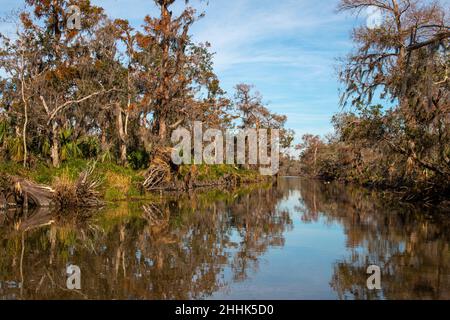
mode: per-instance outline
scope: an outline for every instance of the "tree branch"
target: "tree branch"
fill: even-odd
[[[450,31],[446,32],[443,32],[438,34],[433,38],[429,40],[411,45],[407,47],[407,51],[413,51],[432,44],[443,40],[447,38],[450,38]]]
[[[46,103],[44,99],[41,95],[40,97],[43,103],[45,109],[49,117],[48,122],[48,124],[50,124],[52,120],[56,117],[59,112],[69,105],[81,103],[94,97],[101,94],[108,93],[114,91],[116,91],[116,89],[111,89],[106,91],[104,90],[98,91],[91,94],[80,99],[76,100],[72,100],[68,101],[61,105],[51,112],[50,112]]]

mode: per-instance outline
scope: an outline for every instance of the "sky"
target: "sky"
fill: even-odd
[[[339,104],[339,85],[337,73],[338,59],[346,56],[352,49],[350,38],[352,27],[366,23],[367,17],[364,11],[359,17],[335,12],[339,0],[211,0],[207,1],[191,0],[192,5],[207,15],[196,23],[190,31],[195,42],[211,42],[214,58],[214,66],[223,88],[231,95],[236,84],[241,83],[253,84],[262,95],[270,110],[288,117],[287,127],[295,130],[297,143],[304,133],[323,135],[332,132],[331,116],[341,110]],[[111,18],[127,18],[135,28],[140,28],[145,15],[157,15],[157,10],[153,0],[91,0],[93,4],[103,7]],[[0,0],[0,12],[2,16],[10,10],[17,7],[23,1],[11,0]],[[178,5],[173,10],[175,14],[181,10],[185,1],[178,1]],[[8,27],[3,23],[0,27],[0,32]]]

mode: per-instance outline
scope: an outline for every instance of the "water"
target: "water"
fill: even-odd
[[[388,203],[362,189],[295,178],[281,178],[277,185],[226,192],[212,191],[208,193],[166,197],[160,203],[152,204],[135,202],[118,204],[116,208],[94,212],[91,219],[73,218],[74,212],[57,215],[41,210],[20,218],[14,218],[14,213],[0,213],[0,299],[450,299],[450,220],[448,216],[435,210],[420,210]],[[68,291],[66,284],[66,267],[71,264],[80,266],[82,291]],[[368,290],[366,268],[372,264],[380,266],[382,290]]]

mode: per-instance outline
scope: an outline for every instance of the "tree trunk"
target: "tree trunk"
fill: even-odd
[[[159,138],[159,142],[163,144],[166,140],[167,136],[167,125],[165,116],[162,115],[162,111],[155,112],[155,115],[154,122],[152,130],[153,134],[157,136]],[[161,100],[158,104],[163,107],[163,103]],[[161,108],[161,110],[164,110],[164,108]]]
[[[318,150],[317,145],[314,150],[314,174],[317,175],[317,150],[318,152],[317,148]]]
[[[167,133],[167,129],[166,118],[165,114],[167,114],[169,106],[169,91],[170,81],[168,72],[169,68],[170,36],[171,13],[168,9],[169,5],[167,1],[164,1],[161,5],[161,10],[163,38],[161,43],[162,47],[161,68],[162,82],[160,85],[160,94],[162,95],[159,107],[160,109],[159,114],[157,118],[158,135],[161,142],[165,144]]]
[[[27,134],[28,116],[28,108],[26,102],[24,108],[26,109],[24,110],[25,114],[25,118],[23,128],[23,138],[22,136],[23,141],[24,157],[23,162],[23,166],[26,167],[27,165],[28,156],[27,139]]]
[[[101,146],[102,152],[106,152],[110,150],[109,149],[106,133],[104,129],[103,129],[101,133]]]
[[[120,161],[122,165],[126,165],[127,163],[127,143],[126,145],[127,139],[126,124],[124,124],[123,113],[119,103],[118,105],[117,103],[117,119],[118,131],[120,143]]]
[[[160,118],[159,121],[159,137],[162,142],[166,142],[167,132],[166,122],[164,118]]]
[[[60,166],[59,151],[59,139],[58,126],[56,122],[57,121],[53,121],[52,128],[52,140],[51,155],[53,167],[57,168]]]
[[[23,166],[26,167],[27,165],[28,152],[27,145],[27,136],[28,116],[28,104],[25,97],[25,86],[23,77],[23,73],[22,75],[21,88],[22,95],[22,99],[24,104],[24,120],[23,129],[22,133],[23,133],[22,137],[23,143],[23,149],[24,153]]]
[[[15,177],[11,179],[14,185],[14,191],[16,196],[24,208],[29,206],[40,207],[49,207],[53,202],[54,190],[48,186],[40,185],[24,179]]]
[[[23,149],[24,155],[23,162],[23,166],[26,167],[27,163],[28,154],[27,143],[27,136],[28,114],[28,104],[25,95],[25,90],[24,69],[24,53],[22,50],[21,59],[21,95],[24,106],[24,115],[23,134],[22,138],[23,142]]]

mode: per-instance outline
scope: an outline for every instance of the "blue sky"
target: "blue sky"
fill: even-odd
[[[209,0],[209,5],[205,1],[193,0],[192,4],[200,10],[206,12],[206,16],[195,24],[192,30],[193,39],[200,42],[209,41],[212,45],[212,51],[216,53],[214,60],[215,68],[224,89],[231,94],[235,85],[242,82],[254,84],[261,93],[272,111],[289,116],[287,126],[295,130],[298,140],[305,132],[322,135],[333,131],[330,121],[332,115],[340,110],[337,74],[337,58],[346,56],[352,48],[350,34],[353,27],[366,22],[366,16],[362,15],[358,17],[336,13],[337,0]],[[102,6],[112,18],[126,18],[138,29],[141,25],[146,14],[158,14],[153,0],[91,0],[94,4]],[[2,13],[20,5],[21,1],[0,0],[0,9]],[[178,12],[185,1],[180,1],[173,13]],[[4,30],[5,25],[0,25],[0,30]]]

